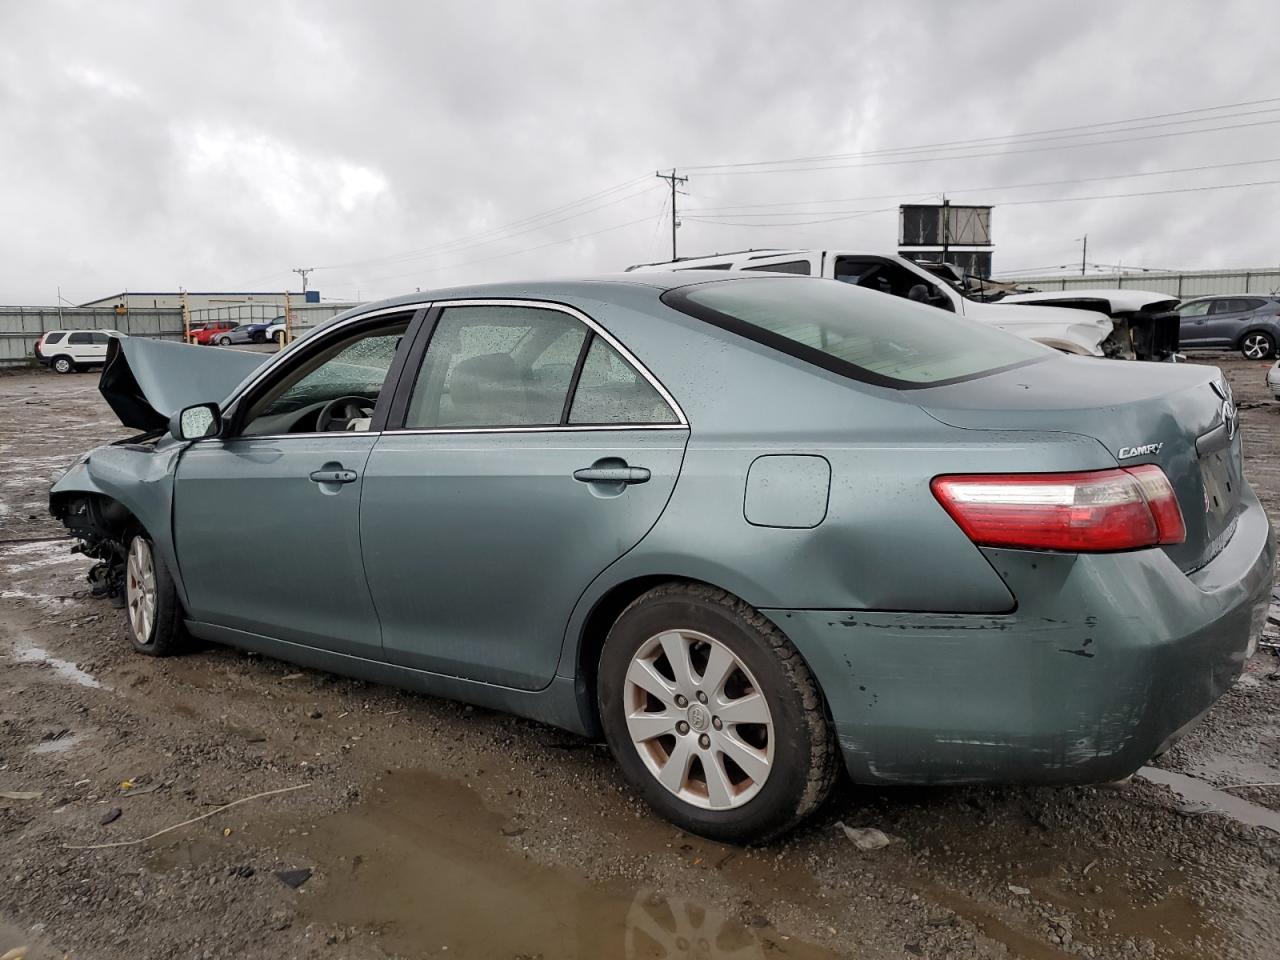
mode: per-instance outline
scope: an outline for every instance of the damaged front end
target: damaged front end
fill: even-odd
[[[1162,294],[1133,290],[1080,290],[1015,294],[1001,298],[1001,304],[1019,304],[1090,311],[1107,315],[1113,320],[1113,331],[1101,344],[1104,355],[1109,358],[1148,361],[1168,361],[1177,359],[1180,340],[1180,317],[1175,311],[1179,301]]]
[[[78,459],[49,489],[49,511],[79,540],[78,551],[99,561],[89,575],[94,594],[109,597],[118,604],[123,603],[125,558],[130,537],[144,531],[173,578],[183,604],[187,600],[173,546],[171,524],[174,475],[178,458],[187,444],[168,437],[169,418],[189,405],[224,399],[266,360],[268,355],[198,347],[139,338],[112,339],[98,389],[123,424],[145,432],[95,449]]]

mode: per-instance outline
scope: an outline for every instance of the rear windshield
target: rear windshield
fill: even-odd
[[[829,280],[770,278],[746,278],[694,285],[669,291],[662,298],[669,306],[723,328],[838,373],[864,381],[903,388],[932,386],[962,380],[1046,358],[1049,348],[935,307]]]

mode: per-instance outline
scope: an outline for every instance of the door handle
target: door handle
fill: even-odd
[[[314,471],[309,475],[309,479],[317,483],[326,484],[345,484],[355,482],[358,477],[356,471],[343,468],[337,469],[322,469]]]
[[[573,472],[573,479],[580,481],[590,483],[623,484],[636,484],[648,482],[652,476],[648,468],[623,466],[596,466],[578,469]]]

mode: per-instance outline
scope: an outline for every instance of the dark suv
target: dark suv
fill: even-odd
[[[1275,355],[1280,339],[1280,297],[1268,295],[1222,295],[1203,297],[1185,301],[1177,309],[1180,319],[1180,349],[1210,348],[1239,350],[1246,359],[1265,359]]]

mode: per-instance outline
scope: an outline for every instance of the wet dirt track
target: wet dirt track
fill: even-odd
[[[84,561],[44,513],[48,478],[90,446],[123,434],[96,392],[96,375],[58,377],[40,372],[0,378],[0,789],[40,793],[34,799],[0,799],[0,952],[28,943],[28,957],[129,958],[187,957],[738,958],[1248,958],[1280,957],[1280,834],[1219,812],[1201,786],[1280,781],[1280,659],[1260,652],[1239,684],[1158,766],[1195,778],[1193,797],[1140,778],[1120,788],[872,790],[845,785],[805,828],[784,842],[752,851],[694,839],[655,818],[632,797],[604,748],[534,723],[327,675],[218,647],[166,662],[131,655],[120,612],[88,596]],[[1273,517],[1280,520],[1280,407],[1264,391],[1265,364],[1213,356],[1228,373],[1241,403],[1248,474]],[[301,785],[301,789],[248,801],[141,844],[92,850],[69,848],[138,839],[254,794]],[[862,854],[836,823],[880,828],[896,839],[888,848]],[[1232,790],[1262,817],[1280,809],[1280,788]]]

